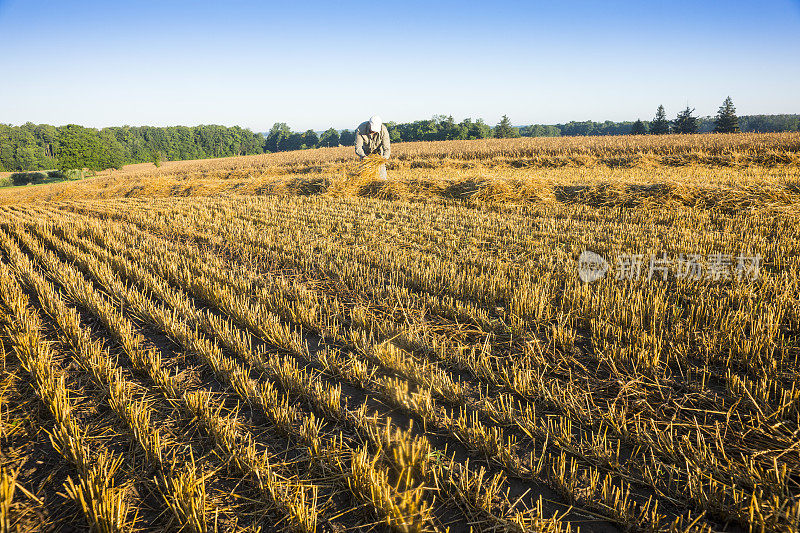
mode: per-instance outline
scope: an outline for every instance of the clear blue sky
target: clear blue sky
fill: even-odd
[[[457,119],[482,117],[492,125],[506,112],[515,124],[566,122],[572,120],[650,119],[661,102],[671,118],[688,103],[700,116],[714,114],[726,95],[731,95],[740,114],[800,113],[800,0],[724,1],[477,1],[275,2],[252,0],[200,1],[50,0],[0,0],[0,123],[75,123],[97,127],[112,125],[236,124],[262,132],[279,120],[296,129],[350,128],[375,113],[399,123],[449,113]]]

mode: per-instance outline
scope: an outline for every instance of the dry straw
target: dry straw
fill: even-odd
[[[12,521],[10,511],[16,487],[16,480],[18,472],[0,466],[0,533],[10,533],[12,530]]]
[[[800,322],[797,244],[798,167],[663,166],[660,172],[602,164],[639,156],[621,139],[566,141],[561,152],[492,140],[496,162],[436,157],[409,159],[399,147],[392,181],[375,180],[382,159],[368,158],[357,175],[352,158],[303,173],[285,166],[297,198],[259,189],[269,178],[216,179],[215,198],[111,199],[0,207],[0,295],[10,319],[5,326],[16,353],[27,357],[34,384],[66,427],[63,448],[75,434],[99,447],[82,429],[81,404],[66,403],[66,389],[41,341],[25,340],[41,310],[25,311],[23,290],[12,287],[12,267],[39,296],[37,305],[75,338],[74,355],[81,353],[82,331],[100,321],[97,335],[117,341],[126,355],[118,364],[147,374],[146,389],[182,401],[184,415],[196,416],[204,439],[211,441],[228,477],[251,480],[287,530],[306,532],[382,522],[397,531],[428,531],[439,525],[438,509],[445,507],[478,530],[569,532],[572,511],[562,519],[530,497],[512,498],[512,483],[530,491],[547,484],[558,504],[636,531],[710,531],[729,523],[740,530],[798,531],[800,504],[797,482],[798,384],[796,333]],[[608,276],[587,287],[575,275],[577,253],[591,246],[610,260],[623,254],[762,254],[760,278],[707,282],[660,278],[621,280]],[[190,451],[155,485],[186,530],[209,530],[220,470],[188,467],[193,436],[186,436]],[[726,154],[681,139],[648,139],[650,156],[706,160]],[[212,407],[200,393],[187,394],[176,372],[201,367],[227,388]],[[112,486],[105,501],[89,467],[72,485],[108,519],[120,515]],[[165,178],[137,195],[207,193],[215,182],[194,180],[177,189]],[[90,376],[112,376],[108,353],[84,350]],[[194,363],[163,350],[148,352],[150,331],[168,336]],[[86,310],[67,321],[68,307],[49,304],[62,292]],[[299,444],[290,464],[270,455],[274,444]],[[248,403],[259,417],[240,425],[232,401]],[[449,452],[454,444],[482,460],[480,470]],[[388,414],[397,410],[421,422],[405,431]],[[30,281],[36,268],[58,288]],[[581,166],[554,168],[560,159],[574,156]],[[321,339],[326,349],[309,351],[310,339]],[[83,464],[100,455],[96,452],[72,462]],[[415,197],[420,202],[382,201]],[[101,193],[119,197],[123,188]]]
[[[371,154],[361,160],[357,172],[358,177],[363,180],[375,180],[380,178],[380,169],[382,165],[386,164],[387,160],[383,156],[376,154]]]
[[[727,186],[736,194],[755,185],[765,190],[746,193],[752,200],[745,208],[767,206],[771,209],[784,209],[800,196],[796,176],[800,158],[800,133],[791,132],[762,134],[653,136],[644,139],[628,136],[503,139],[402,143],[393,146],[393,178],[390,185],[376,185],[380,164],[387,163],[375,154],[354,165],[352,147],[328,148],[209,160],[168,162],[157,169],[151,164],[129,165],[119,171],[103,171],[96,178],[30,187],[0,188],[0,205],[35,201],[92,198],[252,195],[296,195],[366,196],[384,199],[452,198],[491,203],[547,203],[564,196],[562,187],[606,185],[623,189],[631,184],[652,185],[669,184],[675,195],[653,195],[654,191],[635,191],[621,201],[628,206],[665,201],[693,205],[696,191],[701,194],[702,208],[729,205],[713,197]],[[593,204],[616,205],[606,199],[581,194]],[[687,199],[682,201],[679,187],[684,186]],[[571,203],[587,203],[579,199],[567,198]]]

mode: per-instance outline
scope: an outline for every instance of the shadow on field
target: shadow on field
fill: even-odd
[[[366,197],[377,198],[385,200],[396,200],[407,197],[405,188],[400,181],[388,180],[375,180],[364,183],[358,186],[358,190],[357,195],[361,197]]]
[[[591,187],[587,185],[572,185],[566,186],[554,186],[554,195],[557,201],[564,203],[573,203],[582,202],[586,194],[590,191]]]
[[[112,177],[76,181],[74,185],[56,184],[39,187],[15,187],[16,197],[8,196],[8,201],[15,203],[23,194],[28,200],[57,198],[62,199],[135,197],[183,197],[239,195],[319,196],[372,198],[393,201],[454,201],[477,205],[523,204],[528,205],[583,205],[594,208],[658,208],[663,206],[686,207],[731,213],[761,209],[795,210],[800,203],[800,182],[793,175],[763,182],[754,181],[749,184],[727,182],[716,184],[697,179],[687,181],[663,179],[659,182],[614,180],[595,180],[589,175],[584,183],[558,183],[556,175],[501,177],[476,171],[467,176],[456,173],[422,173],[405,177],[400,173],[390,173],[387,181],[364,178],[343,169],[335,174],[309,175],[275,175],[234,179],[219,179],[203,177],[191,179],[155,179],[151,177],[129,180]]]
[[[680,205],[695,208],[715,210],[730,214],[761,208],[783,208],[800,204],[800,184],[792,182],[783,184],[769,185],[754,185],[746,187],[724,187],[690,186],[669,183],[635,184],[624,185],[615,183],[602,183],[595,185],[581,185],[555,186],[553,189],[555,201],[566,204],[581,204],[596,208],[609,207],[635,208],[645,206]]]
[[[614,206],[625,207],[637,207],[650,203],[665,203],[677,199],[673,186],[667,183],[641,184],[632,184],[624,187],[603,183],[594,186],[584,185],[554,186],[554,198],[559,202],[567,204],[582,204],[594,207]]]
[[[287,188],[296,194],[302,196],[308,196],[326,193],[331,184],[330,179],[321,177],[316,178],[308,179],[296,178],[287,184]]]
[[[452,183],[445,188],[442,193],[443,197],[451,199],[469,199],[479,192],[482,184],[478,181],[469,179],[459,182]]]
[[[595,208],[611,207],[632,208],[652,206],[677,205],[730,212],[762,207],[782,207],[800,204],[800,183],[791,182],[780,184],[743,187],[715,187],[664,182],[639,184],[604,182],[593,184],[557,185],[520,180],[481,178],[462,178],[455,181],[423,177],[411,179],[361,180],[356,178],[341,180],[324,177],[298,178],[272,184],[253,192],[257,194],[269,194],[354,196],[387,200],[425,200],[438,199],[493,204],[553,204],[584,205]]]

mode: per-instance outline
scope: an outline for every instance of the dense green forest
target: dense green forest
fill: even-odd
[[[247,129],[214,125],[161,127],[109,127],[97,130],[76,125],[58,126],[27,124],[20,126],[0,124],[0,171],[28,171],[50,169],[79,169],[100,170],[132,163],[209,158],[354,144],[354,131],[329,129],[319,134],[312,130],[294,133],[286,123],[277,123],[266,133],[255,133]],[[406,123],[387,122],[392,142],[473,139],[494,137],[604,135],[682,132],[742,131],[768,132],[800,130],[800,115],[755,115],[736,117],[732,103],[727,98],[716,117],[694,117],[694,109],[687,108],[679,112],[675,120],[668,120],[661,105],[653,120],[638,120],[634,122],[588,121],[549,125],[538,124],[514,127],[506,115],[494,128],[480,119],[455,122],[452,116],[436,115],[430,119]]]
[[[96,170],[120,167],[124,164],[170,160],[196,159],[264,153],[264,136],[243,128],[212,125],[163,127],[109,127],[98,130],[75,125],[59,126],[27,124],[17,127],[0,124],[0,171],[24,171],[48,169],[66,169],[85,168]]]

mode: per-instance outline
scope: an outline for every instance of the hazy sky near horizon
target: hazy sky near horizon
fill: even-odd
[[[484,119],[492,125],[507,113],[514,124],[561,123],[573,120],[629,120],[652,118],[658,104],[664,104],[670,118],[688,104],[700,116],[713,115],[727,94],[733,98],[739,114],[800,113],[800,0],[724,1],[480,1],[340,2],[198,1],[0,0],[0,123],[82,124],[87,126],[224,124],[266,131],[275,122],[286,122],[295,130],[353,127],[377,112],[387,121],[406,122],[443,114]]]

